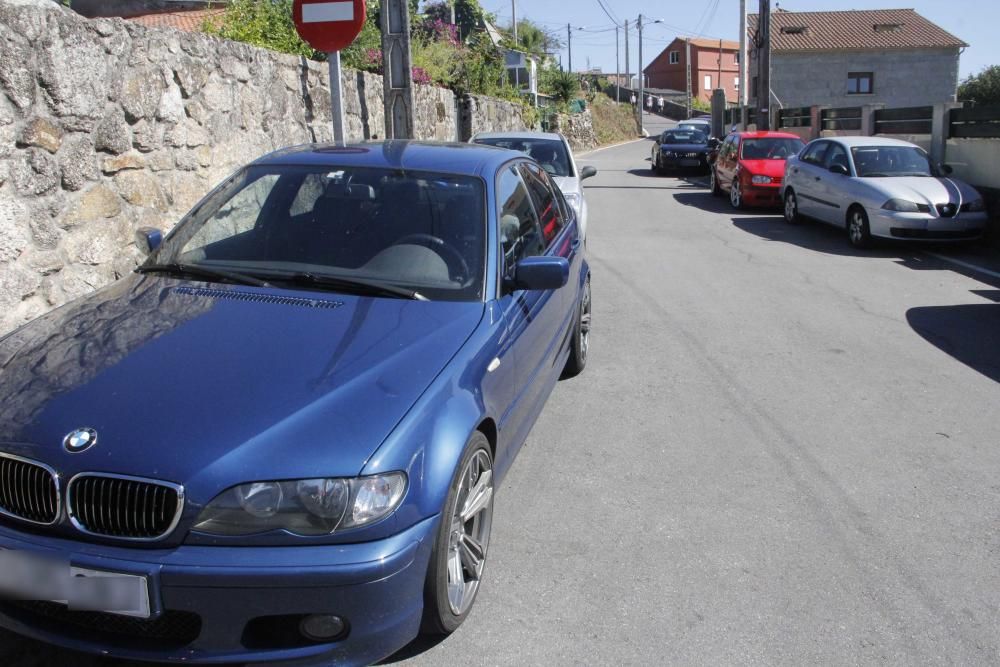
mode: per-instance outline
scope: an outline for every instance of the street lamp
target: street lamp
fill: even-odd
[[[637,19],[639,60],[638,74],[639,82],[639,98],[637,107],[638,111],[638,125],[640,134],[644,134],[643,119],[643,114],[645,105],[644,74],[642,65],[643,59],[643,15],[640,13]],[[649,23],[662,23],[663,19],[649,19],[649,17],[645,17]]]
[[[572,30],[583,31],[587,28],[583,26],[572,27],[568,22],[567,27],[568,67],[568,71],[572,74]]]

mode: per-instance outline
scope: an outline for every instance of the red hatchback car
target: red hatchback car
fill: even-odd
[[[798,136],[789,133],[762,131],[758,132],[738,132],[730,134],[720,146],[713,166],[710,171],[710,186],[714,195],[719,196],[728,191],[733,207],[739,209],[749,206],[769,206],[780,207],[782,203],[780,193],[786,158],[798,154],[805,144]]]

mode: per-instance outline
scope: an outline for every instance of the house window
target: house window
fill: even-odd
[[[734,87],[736,91],[739,91],[740,85],[740,81],[739,77],[734,77]]]
[[[679,56],[679,51],[669,51],[669,64],[678,64],[680,59]]]
[[[711,75],[705,75],[704,78],[704,90],[712,90],[712,79]]]
[[[847,94],[873,94],[873,72],[852,72],[848,74],[848,83]]]

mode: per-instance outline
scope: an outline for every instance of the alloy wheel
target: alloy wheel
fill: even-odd
[[[859,211],[855,211],[851,214],[849,228],[849,234],[852,244],[857,245],[861,244],[864,238],[864,220],[861,213]]]
[[[447,570],[447,590],[449,605],[454,615],[461,616],[470,608],[476,596],[484,568],[490,535],[493,505],[493,487],[492,464],[487,453],[480,449],[468,462],[463,470],[454,514],[451,518],[451,528],[449,540]]]
[[[787,222],[795,222],[797,219],[797,203],[795,195],[790,190],[786,195],[785,200],[784,215]]]
[[[589,340],[591,324],[591,292],[588,284],[587,288],[584,292],[581,305],[579,343],[580,355],[583,361],[586,360],[589,347]]]
[[[731,203],[733,207],[739,209],[742,203],[739,181],[734,178],[731,187],[730,193],[730,197]]]

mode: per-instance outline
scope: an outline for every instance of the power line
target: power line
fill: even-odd
[[[600,7],[605,14],[615,25],[622,23],[614,14],[606,4],[604,0],[597,0]]]

